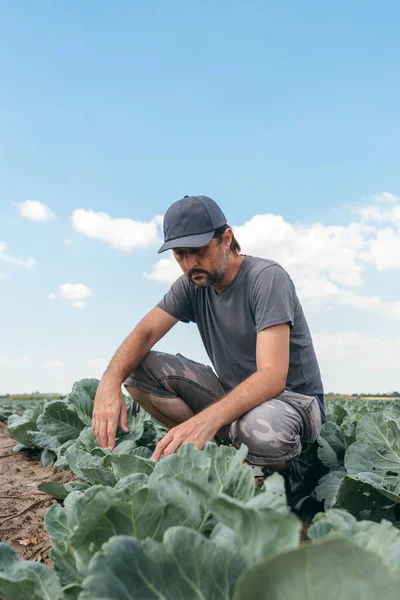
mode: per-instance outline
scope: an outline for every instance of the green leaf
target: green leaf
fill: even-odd
[[[82,587],[76,584],[71,584],[66,586],[63,589],[63,594],[62,598],[59,599],[61,600],[79,600],[79,595],[82,591]]]
[[[377,481],[370,473],[361,473],[357,476],[352,476],[348,475],[342,479],[331,504],[331,508],[343,508],[355,515],[372,518],[374,512],[379,512],[383,509],[388,510],[392,508],[395,504],[400,502],[400,497],[388,491],[379,484],[379,477]]]
[[[246,506],[254,508],[258,507],[271,509],[284,514],[289,514],[290,510],[287,501],[284,478],[276,472],[265,479],[264,484],[264,488],[262,492],[253,498],[247,501]]]
[[[44,449],[41,453],[41,461],[44,467],[52,467],[56,459],[56,455],[52,450]]]
[[[82,560],[89,561],[94,552],[101,547],[103,542],[116,533],[114,527],[106,521],[105,515],[115,499],[115,493],[112,488],[101,486],[95,486],[88,489],[84,494],[74,491],[67,496],[64,502],[64,507],[58,504],[51,506],[45,516],[45,526],[50,536],[53,545],[49,556],[53,561],[57,572],[63,585],[80,581],[82,570],[85,571],[86,562],[82,567]],[[97,536],[99,543],[98,547],[93,547],[93,551],[88,550],[89,541],[85,542],[94,532]]]
[[[244,463],[247,453],[247,449],[244,445],[238,450],[228,446],[218,446],[210,441],[202,451],[196,450],[193,443],[184,444],[179,450],[179,454],[174,454],[162,459],[155,465],[154,470],[149,479],[150,485],[162,476],[178,476],[182,482],[185,476],[197,468],[207,471],[207,479],[201,478],[200,485],[197,485],[199,495],[208,500],[213,496],[224,493],[243,501],[250,499],[254,494],[254,480],[251,468]],[[187,482],[196,489],[196,479],[189,477]]]
[[[116,491],[116,498],[113,506],[106,517],[115,525],[117,534],[129,534],[141,539],[148,537],[161,540],[164,533],[170,526],[183,525],[195,529],[200,527],[203,515],[197,504],[192,502],[190,494],[175,478],[163,478],[155,488],[142,485],[138,486],[133,490],[129,487],[125,487]]]
[[[99,448],[99,445],[93,431],[91,427],[85,427],[80,433],[77,440],[77,447],[87,450],[88,452],[92,452],[94,449]]]
[[[62,401],[55,401],[49,403],[45,406],[42,414],[38,418],[37,423],[39,430],[51,436],[55,436],[61,444],[69,440],[78,438],[79,434],[83,430],[85,425],[79,417],[74,407],[66,402]]]
[[[157,441],[158,435],[158,431],[155,422],[152,420],[148,420],[144,422],[142,437],[136,440],[136,444],[139,446],[149,446],[154,450]]]
[[[85,450],[81,449],[76,444],[70,446],[65,453],[65,457],[71,470],[82,479],[94,485],[101,484],[110,486],[114,486],[116,482],[111,466],[111,456],[105,455],[102,457],[93,455]]]
[[[125,440],[116,445],[113,452],[116,454],[124,454],[131,453],[137,448],[136,443],[130,440]],[[149,449],[148,451],[151,457],[151,452]]]
[[[394,527],[392,523],[383,520],[379,523],[365,520],[363,521],[358,521],[350,514],[345,510],[331,509],[316,516],[308,530],[308,536],[313,542],[340,535],[348,537],[362,548],[370,550],[379,554],[386,565],[391,571],[400,574],[400,531]]]
[[[115,488],[117,490],[122,489],[125,487],[133,487],[135,489],[143,486],[148,484],[148,476],[143,473],[133,473],[121,479],[116,483]]]
[[[321,502],[324,501],[324,508],[327,509],[331,507],[334,498],[338,490],[340,484],[343,479],[346,475],[346,472],[344,468],[337,470],[331,471],[325,475],[320,479],[315,491],[317,500]]]
[[[318,456],[321,461],[323,465],[330,469],[338,468],[340,464],[336,453],[326,440],[321,437],[318,440]]]
[[[90,487],[84,494],[71,492],[64,501],[64,507],[52,506],[46,514],[45,524],[53,543],[51,556],[63,584],[75,582],[79,583],[86,574],[89,562],[96,551],[100,550],[102,544],[115,535],[131,535],[140,540],[147,538],[161,541],[166,530],[173,526],[185,525],[197,530],[201,526],[203,515],[198,506],[192,502],[190,497],[175,479],[163,478],[156,487],[151,488],[141,483],[127,485],[118,489],[101,486]]]
[[[283,553],[264,561],[258,565],[245,571],[239,579],[234,596],[234,600],[319,600],[375,600],[379,598],[386,600],[398,600],[399,592],[399,579],[387,569],[379,555],[361,548],[347,539],[333,539],[316,544],[303,546],[299,549]]]
[[[339,509],[330,509],[323,513],[318,513],[314,518],[307,532],[308,538],[312,540],[313,542],[325,539],[329,537],[335,536],[339,533],[349,537],[356,531],[357,519],[347,511]]]
[[[68,441],[58,447],[55,451],[57,456],[57,460],[54,464],[55,467],[58,467],[65,470],[70,470],[70,467],[68,462],[65,456],[65,453],[67,449],[68,448],[76,443],[76,440],[68,440]]]
[[[43,432],[38,430],[39,431],[29,431],[29,433],[35,442],[38,447],[54,451],[56,451],[60,445],[58,439],[54,436],[49,435]]]
[[[400,495],[400,427],[396,420],[382,412],[365,415],[359,422],[357,426],[357,441],[349,447],[345,459],[345,464],[347,471],[350,475],[356,475],[363,472],[370,472],[382,478],[382,485],[390,491]]]
[[[93,404],[99,383],[99,380],[95,378],[85,378],[74,383],[72,389],[72,393],[78,390],[82,390],[86,392],[86,393],[90,398]]]
[[[81,482],[69,482],[65,484],[57,482],[44,482],[36,486],[39,490],[55,498],[60,500],[64,500],[72,491],[84,491],[90,487],[88,484]]]
[[[0,597],[5,600],[56,600],[61,597],[62,589],[60,583],[53,569],[41,563],[19,559],[13,549],[6,544],[0,542]]]
[[[254,479],[252,470],[250,466],[244,463],[247,456],[248,451],[247,447],[243,445],[237,450],[230,446],[219,446],[209,441],[203,451],[207,457],[211,459],[210,481],[218,494],[225,493],[232,497],[245,502],[254,496]]]
[[[227,546],[222,547],[208,540],[196,532],[180,527],[173,527],[167,531],[162,544],[149,540],[139,543],[133,538],[122,536],[112,538],[94,558],[91,562],[88,576],[85,580],[83,586],[84,591],[79,600],[93,600],[93,598],[135,600],[139,598],[143,600],[227,600],[231,598],[236,581],[243,568],[243,562],[238,551]]]
[[[32,431],[36,431],[38,429],[37,422],[38,418],[42,411],[42,407],[41,406],[36,409],[28,409],[20,416],[16,414],[12,414],[8,419],[8,432],[9,436],[25,446],[30,447],[40,447],[36,443],[31,434]]]
[[[265,557],[276,552],[296,548],[299,544],[302,525],[299,519],[280,507],[279,511],[273,509],[277,502],[276,497],[267,492],[256,496],[245,504],[227,496],[223,495],[211,502],[211,509],[220,521],[235,531],[237,544],[247,564],[252,565],[260,561]],[[276,481],[280,478],[283,485],[283,478],[276,474]]]
[[[67,398],[66,400],[68,404],[73,405],[79,417],[83,423],[87,426],[91,426],[94,400],[84,387],[78,385]]]
[[[344,455],[347,448],[347,444],[341,427],[331,421],[327,421],[322,427],[321,433],[318,439],[319,448],[318,451],[318,455],[323,464],[329,468],[334,469],[343,464],[344,460]]]
[[[114,475],[117,481],[133,473],[143,473],[149,476],[152,474],[154,466],[154,462],[150,460],[134,454],[116,454],[111,457],[112,466]]]
[[[122,432],[118,426],[117,433],[117,439],[116,437],[117,444],[125,440],[129,440],[135,442],[141,439],[144,434],[145,424],[152,419],[151,415],[142,409],[141,409],[137,416],[133,415],[128,410],[128,426],[129,432],[127,433]]]
[[[13,448],[13,452],[16,453],[22,452],[26,451],[30,449],[29,447],[24,445],[20,443],[17,443]]]
[[[327,417],[328,419],[333,421],[338,425],[340,426],[342,424],[343,420],[347,415],[348,414],[345,408],[336,402],[334,403],[330,403],[328,404]]]

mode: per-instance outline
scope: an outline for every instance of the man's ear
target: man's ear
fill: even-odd
[[[224,245],[229,249],[233,238],[233,231],[231,228],[227,228],[229,229],[226,229],[223,235]]]

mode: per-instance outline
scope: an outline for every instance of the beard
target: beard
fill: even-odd
[[[197,269],[192,269],[186,274],[188,278],[192,283],[198,287],[206,287],[212,285],[217,284],[221,282],[224,276],[224,272],[220,271],[215,271],[211,272]],[[204,277],[200,280],[196,280],[195,276],[200,274]]]
[[[186,275],[191,282],[198,287],[202,287],[201,288],[218,284],[224,279],[226,273],[227,267],[227,260],[226,256],[223,256],[218,267],[211,271],[207,271],[202,269],[198,269],[194,268],[188,271]],[[196,280],[196,275],[202,275],[202,280]]]

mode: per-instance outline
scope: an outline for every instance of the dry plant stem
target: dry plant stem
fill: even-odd
[[[46,557],[46,552],[48,555],[48,552],[51,548],[52,546],[51,545],[41,550],[41,551],[33,560],[33,561],[38,562],[43,562]]]
[[[20,495],[0,495],[0,498],[5,499],[9,499],[7,498],[14,499],[18,499],[23,500],[34,499],[36,496],[41,495],[48,495],[43,492],[36,492],[34,493],[29,493],[29,496],[25,497]]]
[[[31,509],[37,505],[49,499],[50,498],[44,498],[42,499],[37,501],[30,505],[26,508],[19,512],[13,515],[8,517],[0,522],[0,526],[4,524],[5,522],[14,518],[21,515],[22,514]]]
[[[42,550],[45,543],[43,542],[41,546],[34,551],[29,555],[28,556],[25,560],[29,560],[36,554]]]

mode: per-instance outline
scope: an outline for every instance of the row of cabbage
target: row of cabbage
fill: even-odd
[[[0,599],[118,599],[168,600],[172,598],[214,600],[291,597],[300,599],[313,597],[372,598],[380,594],[389,599],[397,597],[400,574],[400,533],[387,519],[377,522],[358,520],[347,511],[334,508],[316,516],[309,530],[310,545],[300,544],[301,521],[291,512],[286,500],[283,479],[277,474],[267,479],[262,491],[255,489],[252,469],[244,463],[246,450],[209,443],[202,452],[188,443],[178,453],[155,464],[151,459],[152,449],[164,430],[143,411],[134,417],[129,400],[130,430],[128,434],[118,433],[115,451],[99,448],[90,427],[93,401],[98,382],[94,380],[79,381],[65,400],[47,402],[42,408],[9,417],[9,432],[22,446],[41,448],[43,463],[72,470],[82,481],[67,484],[43,483],[41,489],[60,499],[48,512],[44,523],[53,543],[51,554],[54,570],[45,565],[19,560],[9,546],[0,543]],[[353,445],[363,443],[376,447],[376,439],[358,440],[360,425],[366,417],[374,417],[374,422],[392,431],[395,422],[399,436],[399,425],[393,413],[367,413],[357,422],[345,407],[338,405],[333,409],[314,454],[311,449],[302,456],[302,471],[325,472],[314,493],[332,507],[340,503],[340,494],[324,495],[324,479],[335,472],[343,473],[337,489],[349,478],[365,485],[366,471],[350,472],[345,457]],[[369,573],[367,590],[361,591],[366,582],[360,573]],[[373,488],[384,497],[387,490]],[[384,485],[374,480],[369,486]]]
[[[43,405],[43,400],[12,400],[0,398],[0,422],[6,422],[12,414],[21,414],[27,410],[36,407]]]
[[[382,403],[356,403],[349,401],[330,405],[328,409],[328,421],[324,426],[318,442],[318,457],[327,472],[319,480],[315,491],[317,499],[324,502],[324,508],[343,508],[359,518],[367,518],[379,521],[382,517],[395,523],[400,517],[400,402]]]

